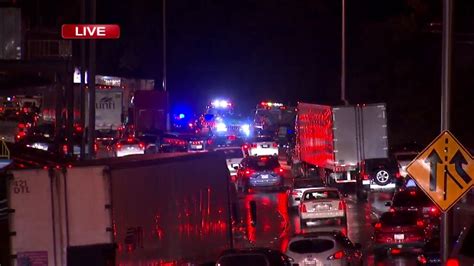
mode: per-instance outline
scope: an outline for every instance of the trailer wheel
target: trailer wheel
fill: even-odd
[[[383,169],[381,169],[376,171],[374,181],[377,185],[383,186],[387,185],[390,181],[390,175],[387,170]]]

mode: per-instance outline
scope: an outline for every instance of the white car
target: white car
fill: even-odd
[[[316,233],[308,233],[295,236],[290,240],[285,253],[295,265],[322,265],[327,266],[338,265],[362,265],[362,261],[361,244],[353,244],[345,235],[340,232],[320,232]]]
[[[308,221],[322,219],[342,218],[344,222],[347,222],[346,215],[346,204],[341,193],[335,188],[324,187],[307,190],[303,193],[299,207],[299,212],[301,227],[306,226]]]
[[[406,177],[408,174],[406,170],[406,168],[411,161],[418,155],[418,153],[413,151],[407,151],[405,152],[399,152],[394,154],[395,158],[397,161],[399,165],[400,170],[400,174],[402,177]]]
[[[115,153],[116,157],[122,157],[131,155],[144,154],[145,152],[145,147],[144,143],[141,143],[138,139],[134,138],[127,138],[129,139],[119,140],[115,145]]]
[[[312,189],[320,187],[325,187],[325,185],[321,178],[295,178],[293,183],[293,187],[292,189],[288,191],[289,196],[288,199],[288,206],[291,208],[298,207],[300,203],[301,198],[306,190]]]
[[[238,168],[241,162],[244,157],[244,153],[241,147],[225,147],[223,148],[218,148],[214,150],[217,151],[222,151],[225,155],[227,166],[229,170],[231,176],[236,176]]]
[[[279,151],[277,142],[275,142],[273,138],[269,137],[258,137],[254,139],[254,140],[248,147],[248,152],[250,156],[278,156]]]

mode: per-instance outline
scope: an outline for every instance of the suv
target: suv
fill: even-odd
[[[249,189],[260,188],[271,188],[282,189],[284,185],[283,175],[284,171],[281,167],[277,158],[273,156],[259,156],[253,157],[247,157],[242,160],[237,172],[237,189],[245,193],[249,191]]]
[[[391,158],[376,158],[374,159],[367,159],[362,161],[359,166],[359,170],[356,175],[357,187],[357,197],[359,200],[363,200],[367,199],[368,193],[371,189],[394,189],[396,185],[400,185],[403,181],[401,177],[398,164],[396,160]]]

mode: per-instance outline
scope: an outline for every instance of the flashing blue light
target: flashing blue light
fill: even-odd
[[[178,117],[180,118],[178,119],[184,119],[185,118],[185,114],[181,113],[181,115],[180,113]]]
[[[245,124],[241,126],[241,129],[242,131],[247,137],[250,136],[250,126],[249,124]]]

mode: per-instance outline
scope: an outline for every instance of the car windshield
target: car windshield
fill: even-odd
[[[417,213],[415,212],[386,212],[388,213],[384,213],[380,219],[380,221],[383,225],[390,226],[408,226],[415,225],[417,221]]]
[[[324,186],[324,182],[319,178],[312,178],[308,179],[295,179],[294,184],[294,188],[305,188],[316,187],[320,187]]]
[[[239,255],[231,255],[223,257],[219,259],[217,264],[215,265],[226,266],[239,266],[243,265],[250,266],[263,266],[268,265],[268,263],[266,259],[263,255],[257,254],[243,254]]]
[[[320,190],[322,191],[306,191],[303,196],[303,199],[306,201],[314,200],[327,199],[339,199],[339,193],[336,191],[329,191],[331,190],[326,191]]]
[[[472,258],[474,257],[474,226],[471,226],[469,230],[468,230],[463,242],[460,250],[460,254],[461,254],[464,256]]]
[[[322,239],[317,238],[313,239],[307,239],[299,240],[292,242],[289,246],[289,251],[301,254],[312,253],[320,253],[325,252],[334,248],[335,244],[334,245],[334,241],[327,239]]]
[[[257,171],[272,170],[280,166],[280,165],[277,159],[272,157],[263,157],[261,158],[252,158],[252,159],[248,161],[248,167]]]
[[[433,205],[430,200],[426,195],[426,194],[419,190],[408,190],[406,191],[402,191],[395,194],[393,200],[393,206],[396,207],[418,207],[429,206]]]
[[[241,149],[240,148],[236,148],[234,149],[227,149],[217,150],[224,153],[226,159],[243,158],[243,153]]]

